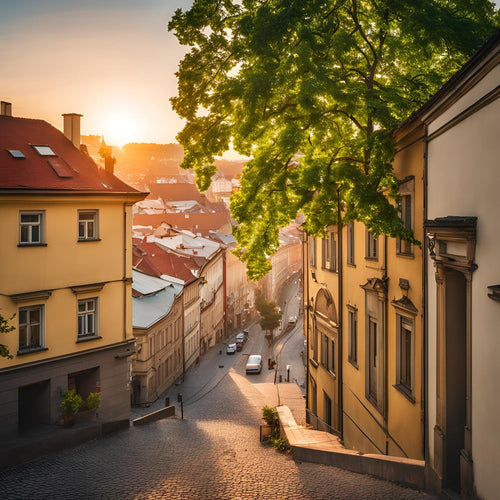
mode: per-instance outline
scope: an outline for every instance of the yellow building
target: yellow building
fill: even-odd
[[[423,320],[422,297],[422,248],[393,238],[373,237],[361,222],[345,225],[340,232],[337,227],[328,227],[325,239],[308,237],[305,246],[304,268],[305,328],[308,341],[308,394],[307,399],[308,421],[315,427],[339,435],[346,447],[364,452],[423,459]],[[423,127],[415,121],[410,120],[400,126],[396,135],[398,150],[394,163],[394,171],[400,182],[401,212],[405,225],[413,229],[418,240],[423,240],[423,162],[424,154]]]
[[[0,342],[8,347],[13,358],[0,358],[0,434],[4,439],[22,432],[57,423],[61,417],[60,404],[64,390],[74,388],[84,397],[91,392],[100,391],[102,397],[97,419],[109,428],[121,424],[128,425],[130,402],[130,356],[134,351],[131,298],[132,265],[131,260],[131,227],[132,205],[145,196],[114,177],[110,163],[105,170],[98,167],[80,145],[80,114],[64,115],[64,134],[44,121],[11,117],[10,107],[1,107],[9,111],[0,115],[0,229],[2,233],[2,257],[0,261],[0,313],[16,330],[1,336]]]

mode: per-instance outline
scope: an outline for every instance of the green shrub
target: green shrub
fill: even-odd
[[[263,409],[263,420],[269,425],[273,426],[278,426],[278,414],[276,410],[276,409],[269,407],[266,405]]]
[[[81,396],[77,393],[75,389],[64,391],[63,395],[63,399],[60,405],[61,410],[66,414],[73,414],[77,412],[83,403]]]
[[[284,452],[288,450],[288,444],[284,438],[280,436],[277,437],[271,436],[270,440],[271,446],[279,451]]]
[[[96,409],[100,407],[100,393],[98,392],[90,392],[85,401],[85,405],[87,409]]]

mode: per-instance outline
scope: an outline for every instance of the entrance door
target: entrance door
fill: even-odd
[[[460,475],[460,459],[461,451],[464,447],[464,432],[466,425],[466,391],[467,369],[466,331],[467,319],[466,290],[466,280],[463,274],[456,270],[446,269],[446,289],[445,293],[446,299],[445,305],[446,309],[446,410],[445,482],[447,488],[459,492],[461,488]]]
[[[18,388],[18,424],[19,432],[24,432],[42,425],[50,423],[50,381],[46,380],[38,383]]]

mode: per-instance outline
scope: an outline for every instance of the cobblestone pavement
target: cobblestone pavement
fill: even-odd
[[[196,500],[225,499],[237,500],[252,499],[350,499],[432,499],[429,495],[366,476],[348,472],[332,467],[306,463],[296,463],[289,455],[280,453],[259,441],[259,428],[262,406],[267,403],[265,395],[251,377],[240,375],[231,369],[212,390],[202,398],[185,407],[184,420],[173,418],[126,430],[63,452],[54,453],[22,465],[6,468],[0,472],[0,497],[4,500],[23,499],[169,499]]]

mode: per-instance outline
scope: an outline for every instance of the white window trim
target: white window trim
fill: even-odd
[[[88,210],[82,209],[78,211],[78,226],[77,231],[78,237],[78,241],[94,241],[99,239],[99,210],[95,209]],[[80,217],[83,214],[93,214],[93,220],[81,220]],[[89,235],[88,227],[89,223],[93,223],[93,229],[92,234]],[[83,224],[84,230],[84,234],[82,237],[80,234],[80,225]]]
[[[19,246],[30,246],[43,245],[45,241],[45,210],[34,210],[30,211],[24,210],[19,211]],[[21,218],[25,215],[37,215],[39,218],[39,222],[23,222]],[[36,226],[39,228],[39,238],[37,241],[33,241],[32,228]],[[22,227],[28,227],[29,236],[27,240],[23,242],[22,235]]]
[[[43,350],[45,349],[45,304],[35,304],[37,305],[24,306],[19,308],[18,313],[19,320],[18,327],[18,353],[21,354]],[[31,324],[29,322],[21,324],[21,312],[26,312],[29,317],[29,312],[35,310],[40,310],[40,322],[39,345],[35,346],[32,346],[31,343],[25,347],[21,347],[20,342],[21,330],[21,326],[24,325],[29,329]],[[28,333],[26,337],[30,336]]]
[[[77,338],[78,340],[91,338],[95,338],[99,336],[99,303],[97,297],[91,297],[83,299],[77,299]],[[83,317],[84,318],[83,323],[85,331],[86,330],[87,324],[87,318],[91,313],[93,316],[93,332],[89,333],[86,331],[83,333],[80,333],[80,318]],[[80,304],[84,303],[92,301],[94,305],[93,309],[91,310],[80,311]]]

